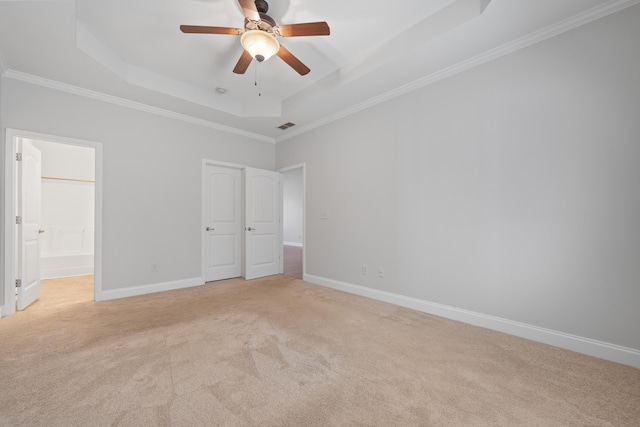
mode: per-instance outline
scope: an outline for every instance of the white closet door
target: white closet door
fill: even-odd
[[[205,282],[242,276],[242,203],[241,192],[242,174],[240,169],[211,165],[205,165],[205,221],[203,233],[205,233]]]
[[[280,173],[272,171],[245,168],[245,279],[250,279],[278,274],[281,272],[280,258],[282,251],[279,202],[280,204]]]

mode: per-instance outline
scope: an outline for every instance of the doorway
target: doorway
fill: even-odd
[[[94,270],[95,182],[95,150],[92,148],[40,140],[31,140],[32,144],[41,152],[42,169],[41,184],[41,229],[43,233],[40,237],[41,252],[40,259],[40,277],[44,280],[93,275]]]
[[[283,274],[296,278],[303,279],[304,275],[304,263],[305,255],[304,246],[305,228],[304,224],[305,198],[305,168],[303,164],[280,170],[283,177],[282,201],[283,231]]]
[[[48,298],[58,289],[65,290],[64,300],[68,301],[77,292],[79,300],[97,299],[101,292],[101,266],[102,146],[98,143],[17,130],[8,129],[6,139],[5,208],[5,274],[2,316],[16,313],[16,294],[20,296],[22,278],[26,269],[30,269],[29,277],[37,274],[37,286],[32,287],[31,295],[20,303],[18,309],[23,309],[30,301],[41,297]],[[37,220],[37,260],[32,259],[27,267],[20,248],[23,238],[22,224],[16,224],[22,205],[20,201],[23,195],[30,194],[33,200],[36,193],[40,193],[37,198],[38,211]],[[20,158],[24,146],[38,153],[40,160],[40,170],[35,183],[28,184],[21,179],[22,164]],[[32,190],[34,185],[38,186],[38,190]]]

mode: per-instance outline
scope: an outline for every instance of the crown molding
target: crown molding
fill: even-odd
[[[237,135],[275,144],[275,139],[270,137],[213,122],[141,103],[109,95],[99,92],[25,73],[9,69],[3,73],[4,77],[40,86],[59,91],[68,93],[141,111],[160,116],[177,120]]]
[[[276,143],[284,141],[376,105],[424,87],[462,72],[528,47],[564,33],[639,3],[640,0],[614,0],[563,20],[510,42],[504,44],[446,68],[430,74],[392,90],[371,98],[360,103],[331,115],[322,118],[312,123],[293,130],[289,133],[275,138]]]

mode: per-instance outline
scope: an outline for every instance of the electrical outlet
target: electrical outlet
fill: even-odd
[[[152,262],[151,265],[151,271],[153,272],[157,272],[159,269],[157,262]]]
[[[362,265],[362,275],[368,275],[368,267],[366,265]]]
[[[384,278],[384,269],[383,267],[379,267],[378,270],[378,277],[382,278],[383,276]]]

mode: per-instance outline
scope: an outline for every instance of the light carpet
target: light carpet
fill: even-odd
[[[45,295],[26,311],[0,320],[0,426],[578,426],[640,426],[640,370],[477,327],[329,289],[281,275],[249,281],[236,279],[212,283],[200,287],[98,303],[94,302],[80,278],[64,292],[56,288],[57,302]]]

